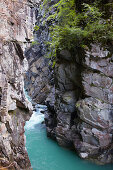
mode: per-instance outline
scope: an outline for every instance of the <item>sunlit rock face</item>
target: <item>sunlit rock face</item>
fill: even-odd
[[[80,134],[82,140],[81,143],[81,147],[80,151],[78,148],[80,154],[83,153],[87,153],[87,158],[93,159],[99,161],[101,162],[99,163],[108,163],[113,162],[113,145],[112,147],[113,139],[113,86],[113,82],[112,84],[113,76],[112,50],[111,46],[108,51],[107,49],[103,49],[100,45],[94,44],[91,45],[91,49],[86,51],[85,59],[83,63],[84,69],[81,74],[82,78],[82,83],[84,90],[85,98],[77,101],[76,105],[77,109],[78,116],[80,120],[79,124],[78,125],[78,131]],[[75,139],[74,144],[75,148],[78,146]]]
[[[14,169],[24,170],[30,169],[31,166],[30,163],[27,152],[25,148],[24,129],[25,121],[29,119],[29,118],[32,113],[32,106],[30,102],[26,98],[24,92],[24,75],[28,68],[28,64],[23,52],[26,48],[30,46],[30,42],[32,39],[33,25],[35,21],[35,9],[31,7],[34,5],[32,2],[25,0],[1,0],[0,3],[0,167],[8,167],[13,170]]]
[[[57,58],[55,68],[51,69],[48,59],[44,57],[48,50],[46,49],[45,42],[50,40],[49,32],[49,28],[53,22],[47,20],[47,19],[51,13],[54,13],[52,6],[56,1],[52,1],[48,3],[48,9],[51,5],[51,11],[45,13],[45,8],[37,8],[37,20],[36,24],[40,27],[35,33],[34,36],[37,43],[28,50],[27,49],[26,54],[30,67],[29,71],[27,72],[26,85],[29,93],[35,102],[40,103],[46,103],[48,107],[48,111],[45,115],[45,120],[47,131],[47,135],[57,141],[59,145],[67,147],[73,149],[78,153],[81,158],[88,159],[92,160],[98,163],[108,163],[113,162],[113,118],[113,106],[112,108],[113,100],[113,62],[112,54],[113,48],[109,46],[108,48],[102,48],[101,44],[90,44],[90,48],[82,49],[79,47],[75,49],[75,53],[73,54],[67,50],[63,50],[57,54]]]

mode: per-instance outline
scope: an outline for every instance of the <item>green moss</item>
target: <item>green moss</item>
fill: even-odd
[[[79,108],[80,107],[80,103],[76,103],[76,107]]]

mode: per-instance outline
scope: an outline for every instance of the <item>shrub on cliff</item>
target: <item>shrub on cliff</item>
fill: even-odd
[[[87,46],[92,42],[99,43],[106,45],[113,40],[112,18],[112,17],[111,13],[107,18],[106,14],[107,16],[105,9],[107,8],[102,8],[102,0],[95,0],[91,2],[92,1],[87,1],[89,3],[84,3],[82,2],[87,2],[84,0],[85,1],[80,1],[79,8],[78,8],[77,4],[78,0],[60,0],[60,1],[51,7],[57,9],[56,12],[48,17],[48,21],[53,19],[52,23],[56,23],[52,25],[50,29],[51,41],[49,44],[50,48],[53,52],[55,57],[57,51],[63,49],[74,50],[76,46],[82,47]],[[109,3],[103,5],[104,7],[107,5],[111,7]],[[44,4],[46,4],[48,0],[44,0]]]

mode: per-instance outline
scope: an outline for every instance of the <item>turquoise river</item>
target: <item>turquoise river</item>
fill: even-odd
[[[44,116],[40,111],[44,109],[44,107],[39,105],[36,111],[37,112],[34,112],[31,118],[26,124],[25,128],[26,142],[26,146],[28,153],[32,166],[33,170],[113,170],[113,164],[111,165],[112,164],[102,166],[96,165],[90,162],[83,160],[80,159],[75,153],[71,151],[61,147],[54,141],[46,137],[46,131],[45,126],[41,123],[44,119]]]

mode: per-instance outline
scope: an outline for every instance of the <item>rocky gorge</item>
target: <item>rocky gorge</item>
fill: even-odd
[[[45,42],[50,41],[50,33],[49,29],[56,19],[47,19],[50,15],[55,13],[56,9],[53,7],[56,1],[48,2],[47,7],[43,2],[37,10],[37,19],[36,24],[38,27],[38,29],[34,31],[34,36],[35,44],[31,48],[27,50],[25,54],[27,58],[30,68],[27,73],[25,83],[29,94],[31,95],[34,102],[46,104],[48,107],[48,112],[45,113],[45,120],[47,132],[47,136],[57,141],[59,145],[75,150],[81,158],[93,160],[97,163],[101,164],[113,162],[113,136],[113,106],[112,108],[113,100],[113,71],[112,54],[113,50],[112,45],[109,44],[108,48],[103,48],[101,43],[90,43],[90,49],[88,46],[84,49],[79,47],[75,47],[75,51],[71,53],[67,48],[57,52],[56,63],[54,69],[52,68],[51,59],[45,56],[48,51],[48,48]],[[79,8],[80,3],[75,6]],[[46,10],[50,8],[50,11]]]
[[[25,146],[24,126],[26,121],[30,118],[33,108],[31,103],[25,98],[24,86],[28,93],[31,97],[35,106],[36,103],[47,105],[49,111],[45,111],[45,121],[47,132],[47,136],[57,141],[59,145],[76,151],[79,156],[84,159],[88,159],[100,164],[113,163],[113,62],[113,55],[112,57],[113,48],[111,42],[106,49],[99,43],[90,42],[90,47],[86,46],[85,48],[75,47],[74,53],[67,48],[57,52],[56,61],[54,68],[52,63],[53,59],[46,56],[49,51],[45,42],[49,42],[51,40],[50,33],[50,29],[55,19],[46,19],[57,10],[52,6],[60,0],[55,1],[53,0],[49,1],[46,7],[45,1],[33,0],[13,0],[7,1],[1,0],[0,5],[1,22],[0,23],[0,164],[0,168],[7,167],[10,169],[28,170],[32,169]],[[90,1],[81,1],[79,4],[77,0],[76,8],[80,9],[80,3],[87,3]],[[51,7],[51,11],[47,10]]]

